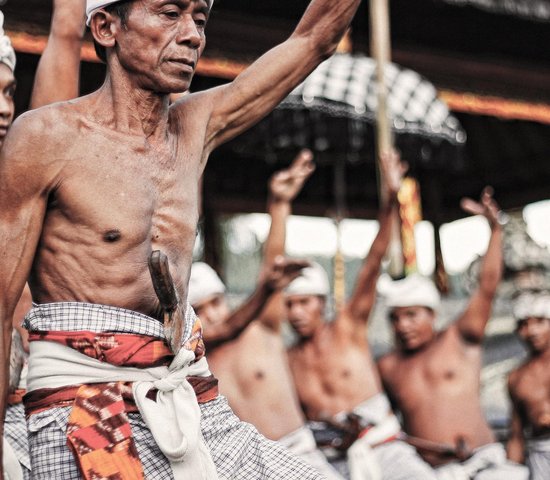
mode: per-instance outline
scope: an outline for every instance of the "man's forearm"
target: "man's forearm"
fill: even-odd
[[[230,314],[229,318],[219,326],[209,326],[209,339],[206,344],[206,348],[213,348],[235,338],[254,320],[258,317],[273,291],[263,282],[261,282],[251,296],[238,308]]]
[[[324,56],[328,56],[334,52],[342,36],[343,36],[360,4],[360,0],[342,0],[338,1],[330,0],[312,0],[309,5],[301,20],[295,30],[293,35],[303,36],[307,36],[312,39],[313,44],[320,52]]]
[[[486,253],[482,261],[480,272],[480,289],[483,294],[487,296],[494,296],[497,288],[501,280],[503,271],[502,238],[503,234],[501,225],[496,224],[491,227],[491,235]]]
[[[80,53],[85,30],[85,0],[55,0],[50,33],[47,45],[40,60],[32,93],[31,104],[32,109],[41,107],[57,101],[67,100],[78,97],[79,91],[79,81]]]
[[[264,250],[263,267],[265,267],[272,264],[276,257],[285,254],[286,226],[286,222],[291,213],[291,206],[290,202],[283,200],[270,199],[268,202],[268,213],[271,218],[271,224],[269,233],[265,245]]]

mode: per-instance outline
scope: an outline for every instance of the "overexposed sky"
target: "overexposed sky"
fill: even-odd
[[[484,253],[487,246],[490,232],[484,217],[469,217],[442,226],[440,231],[443,257],[448,273],[462,272],[476,256]],[[293,256],[325,255],[330,257],[337,250],[337,229],[332,219],[316,217],[292,216],[287,223],[287,252]],[[352,257],[365,257],[378,229],[377,221],[349,219],[342,222],[341,229],[341,243],[343,254]],[[261,242],[265,241],[269,228],[269,217],[265,214],[251,214],[238,217],[235,221],[235,231],[240,232],[236,237],[231,247],[237,251],[250,245],[251,237],[256,236]],[[524,217],[528,225],[528,230],[533,239],[542,245],[550,246],[550,200],[528,205],[524,210]],[[420,273],[427,275],[432,274],[434,267],[434,251],[433,226],[428,222],[420,222],[415,229],[417,248],[417,256]]]

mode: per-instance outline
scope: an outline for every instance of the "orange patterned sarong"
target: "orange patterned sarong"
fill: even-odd
[[[132,394],[132,384],[128,382],[112,382],[99,384],[36,390],[25,395],[26,414],[30,415],[53,407],[72,406],[67,429],[67,442],[73,453],[84,479],[132,480],[145,478],[137,450],[133,439],[127,413],[137,411]],[[49,341],[62,344],[92,358],[118,366],[144,368],[170,365],[173,355],[166,343],[159,338],[130,334],[97,333],[88,331],[68,332],[51,331],[30,333],[29,341]],[[199,403],[205,403],[217,397],[217,379],[210,377],[188,377],[189,381],[195,390]],[[156,390],[151,390],[147,396],[156,399]]]

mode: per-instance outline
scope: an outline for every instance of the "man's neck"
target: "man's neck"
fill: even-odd
[[[550,345],[549,345],[545,348],[547,349],[532,352],[531,355],[532,359],[538,362],[539,361],[545,362],[546,363],[549,359],[550,361]]]
[[[105,82],[99,93],[98,107],[100,116],[108,126],[118,131],[138,136],[142,136],[149,141],[161,141],[166,138],[169,115],[169,94],[162,94],[141,88],[135,85],[127,75],[119,75],[115,78],[108,74]]]

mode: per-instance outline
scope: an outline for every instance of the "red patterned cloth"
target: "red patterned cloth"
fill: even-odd
[[[74,454],[84,479],[134,480],[144,478],[142,466],[133,440],[127,413],[137,411],[132,395],[132,384],[127,382],[113,382],[108,383],[49,389],[42,389],[31,392],[25,396],[26,415],[61,406],[72,406],[67,429],[67,441]],[[51,331],[47,332],[32,332],[28,341],[51,341],[67,346],[87,356],[116,366],[146,368],[169,365],[174,356],[163,340],[148,336],[128,334],[97,333],[88,331],[68,332]],[[213,376],[205,378],[191,376],[188,380],[195,390],[199,402],[204,403],[218,397],[217,380]],[[199,336],[193,339],[193,346],[202,357]],[[154,400],[157,391],[151,390],[148,395]]]

